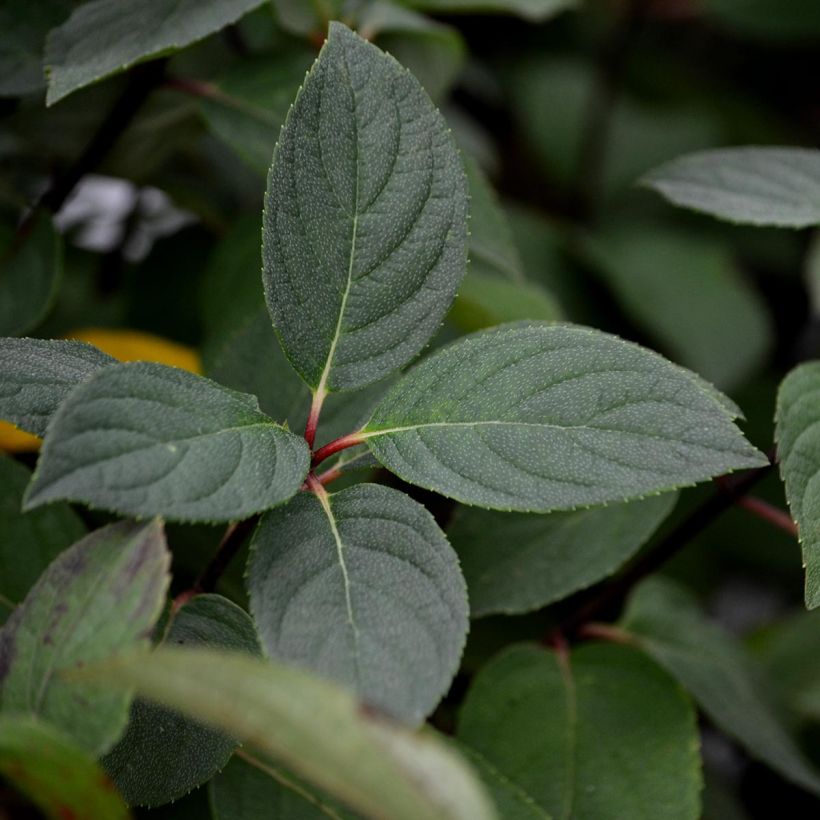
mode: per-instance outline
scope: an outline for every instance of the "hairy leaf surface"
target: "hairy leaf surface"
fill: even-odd
[[[159,701],[231,734],[368,817],[396,820],[491,820],[496,816],[483,790],[464,760],[430,734],[414,732],[368,713],[348,692],[303,670],[269,661],[216,650],[159,648],[147,657],[116,658],[84,673],[88,677],[112,685],[135,688],[139,695]]]
[[[281,427],[260,411],[255,397],[232,391],[209,380],[181,370],[151,363],[128,363],[105,368],[75,389],[53,419],[27,499],[29,508],[57,499],[80,501],[99,508],[136,516],[160,515],[173,520],[201,522],[239,520],[288,500],[299,488],[307,472],[309,455],[306,442]]]
[[[268,305],[289,360],[312,389],[321,392],[364,386],[396,370],[417,355],[441,323],[466,267],[467,190],[463,167],[447,126],[415,79],[395,61],[336,22],[289,115],[278,143],[268,181],[263,234],[263,279]]]
[[[401,379],[380,403],[361,434],[381,463],[405,480],[473,505],[508,510],[545,512],[633,498],[694,483],[729,471],[767,463],[732,424],[727,405],[691,374],[647,350],[604,333],[572,326],[534,324],[505,326],[466,337],[429,357]]]
[[[466,590],[454,552],[428,511],[400,491],[364,483],[331,495],[303,493],[286,508],[265,515],[254,537],[248,571],[251,610],[265,649],[271,657],[303,666],[342,683],[364,701],[407,722],[418,723],[432,711],[449,686],[458,666],[468,627]]]
[[[159,615],[169,581],[168,570],[170,559],[160,522],[154,521],[146,524],[118,523],[93,532],[57,557],[0,631],[0,706],[4,712],[37,716],[58,728],[84,749],[95,754],[103,753],[116,741],[125,725],[130,697],[127,692],[100,688],[66,679],[65,673],[129,648],[142,646]]]

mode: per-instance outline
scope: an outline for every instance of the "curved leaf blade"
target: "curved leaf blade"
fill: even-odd
[[[307,384],[318,393],[365,386],[396,370],[416,356],[441,323],[466,267],[467,183],[458,153],[445,123],[415,79],[395,61],[338,23],[331,23],[330,35],[290,111],[276,148],[268,181],[263,230],[263,279],[268,306],[288,358]]]
[[[152,654],[117,658],[83,672],[84,677],[127,688],[134,687],[139,695],[158,701],[231,734],[368,817],[396,820],[492,820],[496,816],[481,786],[462,759],[430,734],[413,732],[370,714],[344,690],[307,672],[275,662],[213,650],[157,648]]]
[[[801,228],[820,224],[820,151],[808,149],[771,147],[740,147],[704,151],[683,156],[664,165],[645,176],[641,181],[644,186],[654,189],[673,204],[705,213],[735,223],[762,226]]]
[[[282,428],[260,411],[255,397],[238,393],[192,373],[152,363],[126,363],[103,369],[74,390],[53,418],[26,501],[27,509],[58,499],[83,502],[90,506],[134,516],[160,515],[170,520],[209,522],[239,520],[287,501],[298,490],[307,474],[309,455],[305,441]]]
[[[169,581],[168,570],[170,559],[160,521],[140,525],[124,521],[93,532],[57,557],[0,631],[0,704],[3,712],[37,716],[57,727],[84,749],[98,755],[115,743],[126,723],[130,695],[120,691],[104,690],[64,679],[64,673],[143,643],[161,611]]]
[[[308,668],[342,684],[367,703],[407,722],[419,723],[430,713],[449,687],[459,663],[468,627],[466,588],[453,550],[427,510],[400,491],[372,484],[363,484],[332,494],[303,493],[283,510],[266,514],[255,533],[248,568],[248,585],[253,616],[268,656]]]
[[[578,327],[535,324],[506,326],[468,336],[435,353],[403,377],[381,402],[360,434],[379,461],[406,481],[480,507],[528,512],[545,512],[635,498],[696,483],[735,469],[757,467],[769,463],[744,438],[731,421],[727,406],[695,376],[647,350],[604,333]]]

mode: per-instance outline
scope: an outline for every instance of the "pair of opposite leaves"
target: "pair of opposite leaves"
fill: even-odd
[[[266,200],[262,277],[269,308],[287,356],[320,403],[328,391],[360,389],[393,373],[416,357],[441,323],[465,270],[467,249],[467,188],[461,161],[445,123],[412,76],[392,59],[335,23],[292,108],[275,151]],[[542,512],[639,497],[765,462],[732,424],[738,410],[707,383],[653,353],[600,332],[564,325],[508,325],[467,337],[428,357],[390,389],[354,440],[366,443],[380,462],[406,480],[470,504],[499,509]],[[238,520],[291,500],[308,474],[310,455],[307,443],[262,414],[255,399],[191,374],[151,363],[113,365],[69,344],[17,340],[30,358],[12,356],[20,388],[0,402],[0,411],[25,429],[48,436],[28,497],[29,507],[63,498],[133,516],[159,515],[181,521]],[[303,494],[288,507],[268,513],[257,531],[249,578],[253,615],[269,654],[304,663],[351,685],[369,700],[415,722],[433,709],[457,667],[467,625],[466,595],[456,559],[428,512],[400,492],[363,484],[336,494]]]

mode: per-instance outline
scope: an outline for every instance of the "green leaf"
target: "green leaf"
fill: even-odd
[[[48,820],[65,820],[69,818],[101,820],[128,820],[129,812],[110,782],[92,758],[49,726],[25,716],[3,715],[0,719],[0,774],[30,799],[43,813]]]
[[[432,735],[402,728],[365,710],[346,691],[307,672],[273,662],[213,650],[157,648],[151,655],[116,658],[82,674],[111,686],[134,687],[141,696],[154,699],[239,738],[309,782],[331,794],[368,817],[396,820],[490,820],[496,815],[468,766]]]
[[[287,774],[271,766],[264,766],[264,770],[235,756],[223,770],[211,780],[208,787],[213,816],[213,820],[258,820],[265,817],[285,818],[289,820],[324,820],[329,817],[338,820],[343,816],[353,817],[340,809],[324,796],[317,795]]]
[[[55,298],[62,269],[62,242],[49,215],[41,214],[35,217],[26,232],[0,237],[0,335],[7,336],[19,335],[33,328],[45,317]]]
[[[204,87],[208,93],[199,102],[203,117],[214,134],[236,152],[250,167],[262,176],[267,175],[276,141],[293,99],[314,57],[314,52],[305,47],[297,47],[272,56],[246,58],[233,66],[212,84]],[[255,241],[257,275],[253,281],[261,293],[258,275],[259,235],[257,230]]]
[[[247,573],[251,610],[265,650],[271,657],[309,668],[344,685],[365,702],[407,722],[419,723],[430,713],[447,690],[458,667],[469,623],[466,590],[455,554],[427,509],[397,490],[372,484],[361,484],[337,493],[303,493],[285,509],[266,514],[254,535]]]
[[[471,615],[475,617],[497,613],[512,614],[529,612],[553,603],[610,575],[638,551],[671,511],[677,500],[677,493],[668,493],[632,503],[544,515],[505,513],[463,507],[458,509],[447,534],[458,554],[468,587]]]
[[[261,4],[263,0],[154,0],[149,3],[123,3],[119,0],[93,0],[76,8],[65,23],[51,31],[47,41],[45,59],[48,84],[46,104],[51,105],[80,88],[122,71],[140,62],[165,55],[198,41],[232,23]]]
[[[130,697],[127,692],[106,690],[64,679],[64,673],[142,644],[159,616],[169,581],[168,568],[170,561],[161,524],[156,520],[146,524],[118,523],[89,534],[55,559],[0,631],[0,704],[3,712],[38,716],[57,727],[85,750],[98,755],[112,746],[126,724]]]
[[[532,22],[540,22],[546,20],[567,9],[575,8],[578,4],[578,0],[400,0],[404,5],[435,13],[478,13],[511,14],[519,16]]]
[[[656,169],[643,178],[642,184],[657,191],[673,204],[705,213],[731,222],[751,225],[799,228],[820,224],[820,151],[808,149],[771,147],[741,147],[703,151],[678,158]]]
[[[726,390],[738,387],[761,367],[772,344],[772,329],[763,299],[739,273],[729,245],[693,233],[653,226],[627,227],[622,225],[590,240],[587,246],[596,267],[626,312],[659,343],[660,348],[674,359]]]
[[[691,484],[737,469],[761,466],[767,463],[732,424],[726,405],[691,374],[646,349],[600,332],[581,327],[535,324],[505,326],[463,338],[422,361],[388,393],[360,434],[382,464],[405,480],[473,505],[508,510],[543,512],[635,498]]]
[[[72,341],[2,338],[0,342],[0,417],[35,435],[44,436],[50,419],[73,388],[103,367],[117,363],[115,359],[89,344]]]
[[[704,15],[712,18],[723,27],[731,29],[742,35],[783,45],[781,41],[791,41],[797,43],[810,43],[820,38],[820,6],[813,0],[789,0],[785,4],[779,0],[703,0],[701,10]]]
[[[312,0],[308,2],[301,0],[272,0],[272,5],[277,19],[282,28],[294,34],[303,35],[319,34],[323,33],[328,21],[339,17],[342,12],[345,0]]]
[[[467,52],[466,45],[460,32],[454,28],[385,0],[371,0],[357,16],[357,29],[363,38],[377,43],[380,48],[389,53],[413,73],[433,100],[437,102],[445,98],[463,69]]]
[[[126,733],[102,760],[102,765],[130,805],[157,806],[177,799],[208,780],[225,766],[236,746],[236,741],[220,732],[197,723],[168,708],[138,699],[132,705]],[[253,623],[245,611],[220,595],[208,594],[195,596],[175,613],[166,630],[161,644],[168,646],[206,646],[244,651],[251,654],[259,654],[259,648]]]
[[[798,526],[805,571],[805,602],[808,609],[820,606],[820,448],[820,433],[817,426],[820,421],[820,362],[810,362],[799,366],[790,372],[780,385],[777,401],[775,435],[778,447],[779,469],[785,485],[786,497],[793,517]]]
[[[5,0],[0,9],[0,97],[24,95],[38,91],[45,86],[42,57],[47,31],[64,20],[71,10],[71,0],[42,0],[35,5],[24,0]]]
[[[565,658],[535,645],[517,645],[506,650],[482,669],[475,679],[460,712],[457,737],[482,757],[510,786],[515,788],[545,816],[607,820],[649,815],[660,820],[699,818],[700,764],[696,721],[693,706],[675,681],[642,654],[629,647],[610,645],[585,645]],[[527,809],[503,815],[510,820],[540,816]],[[494,778],[486,781],[495,795]]]
[[[309,457],[306,442],[282,428],[260,411],[255,397],[235,392],[189,372],[156,364],[139,362],[116,365],[102,370],[74,390],[53,418],[26,502],[27,509],[58,499],[84,502],[90,506],[133,516],[161,515],[171,520],[201,522],[239,520],[287,501],[298,490],[307,473]]]
[[[288,425],[294,432],[304,430],[311,402],[310,391],[290,365],[273,330],[267,310],[263,305],[241,328],[227,338],[217,350],[213,351],[206,369],[209,376],[230,388],[256,396],[263,411],[272,418]],[[392,383],[389,378],[358,390],[331,395],[324,403],[316,443],[320,446],[357,428],[366,420]]]
[[[415,357],[441,323],[465,269],[467,196],[463,167],[448,128],[414,78],[395,61],[336,22],[290,113],[275,152],[268,183],[263,234],[263,278],[268,304],[288,358],[310,387],[322,396],[328,391],[356,388],[378,380]]]
[[[730,636],[705,620],[689,593],[672,583],[657,578],[641,585],[631,598],[621,626],[635,642],[681,682],[716,726],[741,744],[752,757],[762,761],[786,778],[815,794],[820,794],[820,777],[810,766],[784,728],[769,699],[764,682],[749,658]]]
[[[84,524],[68,505],[56,504],[45,509],[25,513],[21,512],[23,494],[31,476],[30,471],[23,465],[4,455],[0,455],[0,605],[10,606],[19,603],[51,561],[60,553],[85,534]]]

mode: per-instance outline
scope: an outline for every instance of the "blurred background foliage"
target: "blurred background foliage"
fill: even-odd
[[[562,320],[590,324],[657,349],[712,381],[741,404],[753,443],[770,450],[776,384],[795,363],[820,354],[820,244],[807,232],[735,227],[673,208],[635,183],[651,168],[692,150],[731,145],[817,145],[820,126],[820,4],[815,0],[378,0],[273,0],[183,50],[165,49],[156,59],[73,91],[46,108],[42,63],[46,34],[81,4],[68,0],[5,0],[0,9],[0,334],[82,338],[123,359],[150,358],[199,371],[259,395],[264,409],[286,419],[306,413],[307,391],[288,369],[265,315],[260,282],[260,224],[266,175],[278,131],[331,18],[343,19],[413,70],[443,111],[465,155],[472,196],[471,268],[435,345],[475,329],[515,319]],[[792,719],[808,754],[820,764],[820,612],[803,613],[801,566],[796,540],[735,508],[694,540],[664,571],[689,585],[715,619],[744,640],[768,673],[770,687]],[[706,817],[818,816],[820,803],[745,756],[705,725]],[[464,674],[506,643],[543,632],[565,604],[528,615],[481,617],[473,626]],[[172,526],[169,531],[180,589],[194,577],[219,536],[212,528]],[[2,506],[20,495],[38,442],[4,425],[0,443],[20,464],[1,457]],[[36,521],[43,532],[60,524],[68,534],[44,545],[41,564],[71,541],[82,522],[66,509],[66,522]],[[709,490],[685,491],[655,540],[693,509]],[[146,816],[197,816],[199,794]],[[328,407],[333,430],[354,424],[341,396]],[[770,475],[758,495],[783,508],[781,485]],[[224,579],[222,592],[243,600],[239,569]],[[28,208],[40,202],[37,218],[24,219]]]

